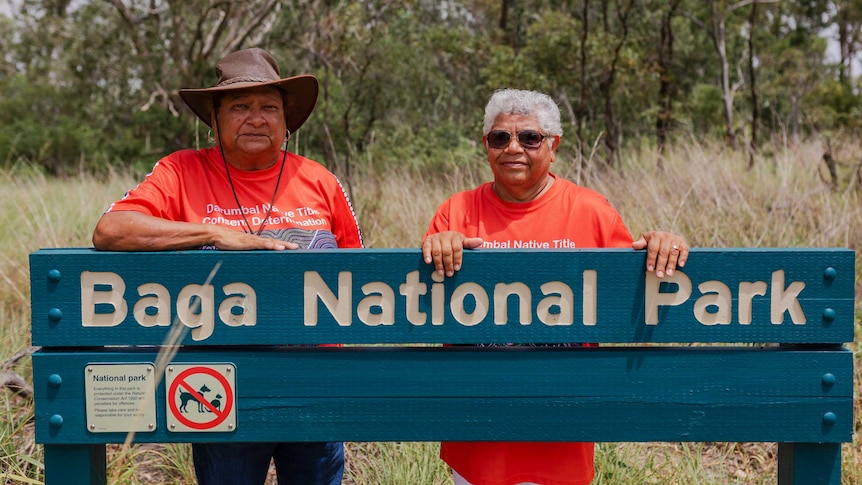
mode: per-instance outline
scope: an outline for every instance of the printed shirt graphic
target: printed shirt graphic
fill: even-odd
[[[433,218],[426,235],[449,230],[459,231],[470,237],[481,237],[485,240],[484,248],[537,248],[560,249],[585,248],[631,248],[632,237],[616,211],[601,194],[555,176],[555,182],[546,193],[534,201],[523,203],[507,203],[495,196],[491,182],[474,189],[456,194],[442,204]],[[534,482],[546,485],[588,485],[594,477],[594,447],[593,443],[535,442],[443,442],[441,446],[441,458],[473,485],[509,485],[521,482]]]
[[[451,230],[462,232],[468,237],[481,237],[485,240],[484,248],[533,248],[556,249],[593,248],[622,248],[631,247],[632,237],[619,215],[603,195],[555,176],[555,181],[547,193],[533,201],[522,203],[510,203],[503,201],[493,193],[492,183],[486,183],[475,189],[455,194],[440,206],[431,222],[426,235]]]
[[[341,184],[333,174],[317,162],[288,152],[273,208],[267,216],[281,165],[280,161],[268,169],[256,171],[242,171],[231,168],[231,177],[242,211],[238,206],[230,185],[223,160],[217,148],[199,150],[184,150],[173,153],[159,161],[144,181],[111,206],[108,211],[131,210],[170,220],[218,225],[240,231],[247,230],[246,221],[255,233],[265,221],[261,235],[298,244],[301,249],[358,248],[363,246],[362,238],[352,206]]]

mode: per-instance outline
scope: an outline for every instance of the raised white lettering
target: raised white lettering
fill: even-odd
[[[472,326],[481,322],[487,315],[489,308],[489,298],[483,287],[475,283],[470,282],[461,284],[452,293],[450,309],[455,320],[466,326]],[[475,307],[472,313],[467,312],[464,305],[464,300],[468,295],[473,297],[475,303]]]
[[[532,323],[532,311],[531,292],[528,286],[523,283],[518,282],[514,283],[496,283],[494,291],[494,323],[497,325],[503,325],[508,323],[508,300],[509,296],[514,295],[518,298],[518,310],[519,321],[521,324],[528,325]]]
[[[223,290],[227,298],[220,303],[218,312],[220,320],[231,327],[247,326],[252,326],[256,325],[257,317],[256,308],[257,310],[256,295],[254,290],[250,285],[243,283],[234,283],[223,286]],[[241,310],[234,313],[234,308]]]
[[[124,298],[124,294],[126,286],[124,281],[118,274],[111,272],[96,272],[82,271],[81,279],[82,327],[109,327],[118,325],[126,318],[128,311],[128,306]],[[109,313],[101,312],[96,314],[96,304],[113,306],[113,311]],[[96,290],[96,285],[109,286],[108,290]]]
[[[366,297],[361,300],[357,306],[357,316],[359,320],[369,326],[384,325],[391,325],[395,323],[395,311],[394,304],[395,300],[394,291],[387,284],[380,282],[373,282],[363,285],[361,288]],[[372,312],[372,308],[378,308],[380,312],[376,313]]]
[[[431,298],[432,300],[432,325],[441,325],[444,323],[445,307],[445,288],[442,282],[444,281],[445,277],[433,271],[432,275],[432,279],[435,283],[432,284]]]
[[[304,276],[304,326],[316,326],[318,322],[318,299],[320,299],[340,326],[351,326],[352,301],[352,274],[348,272],[338,272],[338,298],[329,288],[318,273],[314,271],[305,271]]]
[[[183,324],[192,329],[191,335],[193,340],[198,341],[204,340],[212,335],[214,327],[214,288],[210,285],[187,285],[180,292],[177,298],[177,317]]]
[[[583,324],[589,326],[594,326],[597,322],[597,271],[593,270],[585,270],[583,273],[583,292],[582,297],[583,311]]]
[[[805,282],[793,282],[785,290],[785,274],[784,270],[779,270],[772,273],[770,312],[771,324],[781,324],[784,320],[784,313],[789,312],[792,322],[797,325],[801,325],[806,323],[806,318],[798,299],[799,294],[805,287]]]
[[[725,325],[731,323],[732,313],[732,297],[730,288],[722,282],[718,281],[707,281],[699,285],[698,289],[705,295],[695,300],[694,309],[695,318],[701,323],[705,325]],[[709,312],[709,307],[716,307],[714,312]]]
[[[155,283],[142,284],[138,288],[138,293],[142,298],[136,302],[133,309],[133,313],[136,321],[141,325],[145,327],[162,326],[170,326],[171,322],[171,315],[170,306],[171,298],[167,289],[162,285]],[[147,308],[151,308],[155,309],[155,314],[147,314]]]
[[[674,306],[679,305],[686,301],[691,294],[691,280],[681,271],[676,271],[673,275],[669,275],[662,279],[658,279],[653,272],[646,272],[644,302],[645,300],[645,324],[650,325],[658,325],[658,317],[659,307],[664,306]],[[659,292],[660,284],[662,281],[669,283],[675,283],[678,287],[676,292]]]
[[[544,297],[538,304],[536,309],[538,320],[547,325],[569,325],[573,324],[574,318],[574,294],[570,287],[566,284],[560,281],[544,283],[540,287],[544,295],[557,295]],[[550,311],[553,307],[557,307],[559,311],[555,313]]]
[[[427,294],[427,285],[419,281],[419,271],[413,271],[407,274],[405,282],[399,286],[399,293],[405,297],[406,309],[406,317],[409,322],[414,325],[425,325],[427,317],[426,313],[419,311],[420,296]]]

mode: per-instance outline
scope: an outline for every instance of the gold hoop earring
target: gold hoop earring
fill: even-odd
[[[282,151],[287,151],[288,142],[289,142],[291,134],[288,128],[286,131],[286,136],[283,141],[281,148]]]

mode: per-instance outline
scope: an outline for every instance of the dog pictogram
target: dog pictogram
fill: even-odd
[[[200,399],[194,394],[187,391],[183,391],[180,387],[180,392],[179,396],[181,403],[179,409],[182,414],[187,412],[187,405],[189,401],[193,401],[197,403],[198,413],[206,411],[204,406]],[[212,391],[204,384],[197,392],[200,397],[203,398],[205,393]]]
[[[220,399],[224,397],[220,394],[216,394],[215,398],[214,399],[210,401],[211,406],[217,410],[217,411],[221,411],[221,403]],[[208,409],[207,408],[207,412],[213,412],[212,410]]]

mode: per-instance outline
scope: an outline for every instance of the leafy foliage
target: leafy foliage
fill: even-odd
[[[812,141],[797,145],[769,143],[773,156],[750,170],[739,162],[740,155],[715,142],[692,141],[669,148],[663,173],[657,175],[650,150],[641,151],[623,161],[623,171],[584,170],[555,161],[557,174],[605,194],[634,234],[657,227],[684,233],[693,247],[847,247],[858,251],[862,240],[862,209],[856,164],[838,164],[840,190],[831,190],[818,176],[820,144]],[[0,170],[0,189],[6,198],[0,208],[0,221],[11,230],[0,233],[0,245],[5,248],[0,267],[0,370],[6,366],[32,383],[30,358],[9,367],[11,356],[29,347],[30,313],[28,253],[42,247],[88,247],[93,228],[104,208],[140,179],[140,175],[117,169],[104,176],[82,174],[60,180],[19,164],[14,171]],[[369,247],[417,247],[438,204],[451,193],[475,186],[491,177],[488,165],[478,157],[481,147],[452,150],[453,156],[437,161],[436,172],[403,165],[376,172],[371,162],[356,174],[357,193],[353,200]],[[597,483],[612,485],[640,483],[761,485],[776,483],[775,443],[605,443],[597,445]],[[348,443],[346,484],[452,483],[435,443]],[[14,484],[43,482],[42,448],[34,442],[32,399],[20,398],[8,389],[0,389],[0,479]],[[139,445],[121,453],[116,444],[109,447],[109,476],[112,484],[194,483],[189,445]],[[858,432],[843,447],[842,484],[862,484],[862,449]],[[862,159],[862,146],[855,138],[835,137],[832,150],[837,160]],[[854,354],[856,389],[862,381],[862,314],[856,306],[856,340],[847,344]],[[856,399],[856,428],[862,427],[862,400]],[[857,288],[862,281],[862,273],[857,269]]]
[[[734,134],[752,130],[755,121],[762,140],[791,133],[797,139],[827,131],[855,132],[859,124],[859,83],[853,70],[862,49],[862,1],[801,0],[740,2],[681,0],[570,0],[549,2],[494,0],[353,2],[344,0],[213,2],[206,0],[105,0],[84,2],[20,0],[13,19],[0,16],[0,41],[4,54],[0,77],[0,164],[35,163],[49,173],[61,174],[84,168],[100,172],[114,165],[151,165],[161,154],[200,143],[207,135],[178,97],[179,88],[212,85],[214,62],[229,51],[256,45],[269,49],[280,62],[283,76],[312,72],[320,79],[322,91],[313,116],[294,140],[296,150],[323,162],[349,182],[360,166],[445,161],[455,148],[475,146],[479,139],[482,108],[490,93],[505,86],[535,89],[552,94],[561,107],[573,157],[609,161],[638,147],[643,140],[656,136],[660,116],[672,137],[726,137],[729,122]],[[841,55],[827,57],[828,37]],[[761,115],[752,122],[753,102]],[[750,61],[754,73],[744,72]]]

